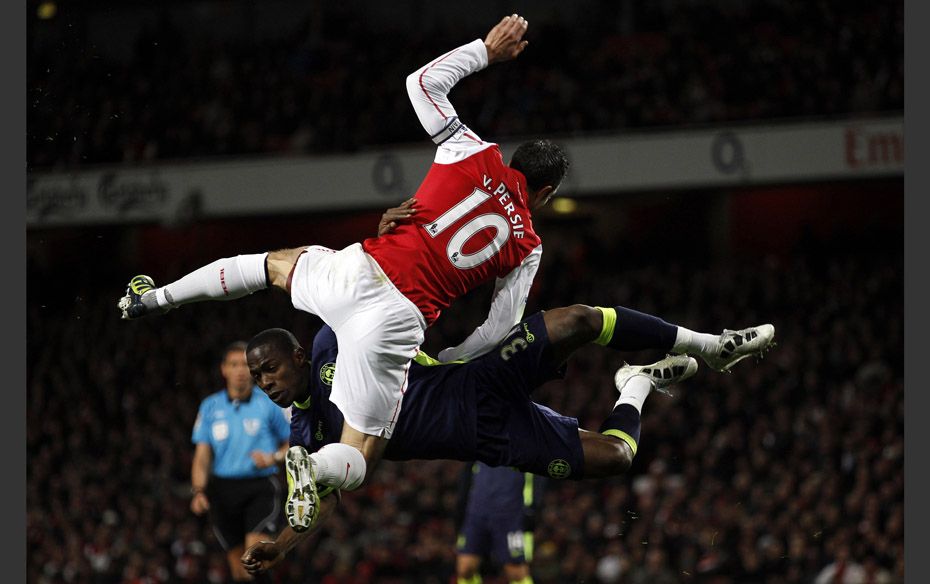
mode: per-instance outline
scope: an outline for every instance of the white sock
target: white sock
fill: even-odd
[[[699,333],[680,326],[677,327],[676,339],[672,348],[672,352],[678,354],[691,354],[706,355],[713,354],[716,349],[719,336],[714,334]]]
[[[155,297],[159,307],[172,308],[188,303],[206,300],[230,300],[242,297],[267,287],[265,260],[267,252],[220,259],[206,266],[202,267],[163,287],[156,289]]]
[[[311,464],[314,465],[317,483],[337,489],[351,491],[359,487],[365,479],[367,464],[365,458],[358,449],[349,445],[340,443],[333,443],[324,446],[318,451],[310,455]]]
[[[623,387],[620,397],[615,404],[615,408],[623,404],[631,404],[641,414],[642,407],[646,399],[651,392],[653,387],[653,381],[644,375],[633,375],[626,383]]]

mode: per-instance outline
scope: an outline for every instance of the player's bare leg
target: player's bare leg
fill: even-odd
[[[615,384],[620,394],[612,412],[602,424],[597,434],[579,429],[585,461],[584,477],[589,478],[600,478],[624,473],[628,470],[636,453],[640,437],[640,420],[643,404],[652,391],[668,392],[667,388],[694,375],[699,367],[695,358],[681,355],[667,357],[653,364],[642,366],[633,366],[625,364],[615,374]]]
[[[720,335],[696,332],[681,326],[668,323],[657,317],[619,306],[611,308],[593,307],[579,304],[546,312],[544,316],[554,357],[558,362],[563,362],[576,350],[591,342],[626,351],[653,349],[676,354],[689,354],[699,356],[714,370],[727,372],[738,362],[751,356],[760,356],[774,345],[774,325],[765,324],[740,330],[725,330]]]
[[[505,563],[503,567],[503,571],[508,584],[532,584],[532,579],[530,573],[529,565],[526,563]]]
[[[554,360],[558,363],[566,361],[575,351],[596,340],[601,330],[603,321],[602,314],[597,310],[589,306],[579,304],[563,308],[559,308],[545,311],[543,318],[549,337],[549,345],[552,351]]]
[[[290,293],[290,281],[299,256],[308,248],[304,247],[284,249],[268,253],[266,260],[266,265],[269,285],[276,287]]]
[[[363,433],[344,423],[342,433],[340,438],[340,442],[353,447],[360,451],[364,459],[366,464],[364,477],[359,486],[366,484],[383,456],[384,451],[388,443],[388,439],[368,434]]]
[[[245,549],[249,546],[241,544],[229,549],[226,554],[232,580],[236,582],[247,581],[251,581],[252,578],[241,564],[240,559]]]
[[[584,455],[584,478],[603,478],[621,475],[626,473],[632,464],[634,454],[629,444],[616,438],[595,432],[579,429],[579,434]]]
[[[456,572],[457,584],[480,584],[482,580],[479,573],[481,561],[481,557],[474,554],[458,554],[456,558]]]

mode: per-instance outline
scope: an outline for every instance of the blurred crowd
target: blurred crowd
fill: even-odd
[[[660,584],[682,582],[722,583],[901,582],[903,575],[903,267],[900,252],[768,256],[764,261],[653,261],[642,252],[634,263],[609,245],[567,230],[546,235],[547,249],[528,310],[580,303],[633,307],[704,332],[768,322],[776,324],[778,346],[760,361],[740,363],[729,376],[705,369],[673,390],[674,396],[652,395],[644,406],[641,447],[628,476],[596,481],[549,483],[538,519],[533,573],[536,583]],[[191,305],[161,318],[128,323],[117,319],[113,276],[74,265],[65,276],[78,295],[69,303],[32,285],[28,306],[27,511],[28,581],[39,583],[221,583],[228,577],[223,553],[206,522],[189,511],[190,433],[200,398],[222,387],[217,366],[222,346],[271,326],[287,326],[308,344],[319,321],[292,309],[285,297],[268,291],[234,302]],[[419,464],[382,463],[373,485],[348,496],[334,520],[274,572],[275,582],[364,583],[447,583],[453,573],[457,479],[463,463],[440,461]],[[622,355],[599,346],[580,351],[570,363],[567,379],[541,387],[535,398],[595,430],[617,399],[611,375],[623,359],[640,363],[660,357],[646,352]],[[453,317],[447,314],[429,334],[426,348],[433,351],[461,338],[486,315],[487,297],[467,297]],[[30,262],[30,283],[45,281],[47,267]],[[490,569],[485,582],[502,582]]]
[[[323,3],[321,14],[284,38],[253,35],[247,40],[220,40],[208,31],[187,34],[166,16],[139,34],[132,57],[124,62],[98,53],[72,27],[64,27],[57,42],[33,43],[28,61],[27,161],[30,168],[71,168],[86,164],[266,153],[286,154],[347,152],[375,145],[426,141],[421,128],[409,105],[403,81],[408,73],[439,55],[487,32],[442,25],[396,29],[354,13],[351,4]],[[529,34],[530,46],[517,63],[495,66],[462,82],[452,95],[459,114],[478,134],[492,141],[527,135],[569,136],[573,134],[714,123],[903,111],[903,1],[895,0],[837,2],[766,0],[755,2],[614,2],[597,4],[582,26],[554,15],[533,21]]]

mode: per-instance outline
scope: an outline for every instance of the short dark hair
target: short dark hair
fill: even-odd
[[[222,353],[221,359],[221,363],[226,361],[230,353],[242,351],[245,352],[247,348],[247,343],[244,341],[238,340],[240,341],[235,341],[227,345],[224,349]]]
[[[248,342],[246,350],[250,351],[259,346],[267,346],[278,352],[288,355],[298,348],[300,345],[296,337],[288,330],[281,328],[271,328],[263,331],[257,334]]]
[[[520,144],[511,158],[510,167],[523,173],[526,178],[528,187],[532,190],[538,190],[546,186],[558,187],[566,174],[570,164],[564,150],[556,144],[548,140],[537,139]]]

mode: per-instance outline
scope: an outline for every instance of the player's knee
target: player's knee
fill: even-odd
[[[298,258],[307,248],[305,247],[276,250],[268,253],[265,260],[265,266],[267,273],[268,284],[282,289],[287,290],[288,278]]]
[[[612,475],[619,475],[627,473],[632,466],[633,454],[632,450],[626,442],[619,440],[615,446],[613,455],[611,458],[611,466],[610,470]]]
[[[311,456],[317,466],[318,478],[322,484],[343,491],[352,491],[361,487],[369,475],[369,465],[367,459],[356,446],[340,443],[333,443],[324,446]]]
[[[525,563],[516,564],[508,563],[504,565],[505,576],[508,582],[519,582],[523,581],[530,576],[529,566]]]
[[[566,317],[568,322],[568,326],[573,335],[593,339],[597,338],[601,331],[603,324],[602,315],[600,311],[592,307],[581,304],[576,304],[566,308],[567,313]]]
[[[480,560],[476,557],[469,554],[461,554],[457,556],[456,565],[456,574],[458,578],[471,578],[478,573],[480,565]]]
[[[585,464],[586,468],[585,476],[589,478],[605,478],[622,475],[628,472],[632,464],[633,454],[632,449],[622,440],[601,435],[597,441],[596,447],[590,455],[586,452]]]
[[[602,325],[602,315],[598,310],[586,305],[578,304],[572,306],[550,310],[545,312],[545,320],[551,340],[565,340],[574,339],[582,341],[590,341],[595,339],[600,333]]]

